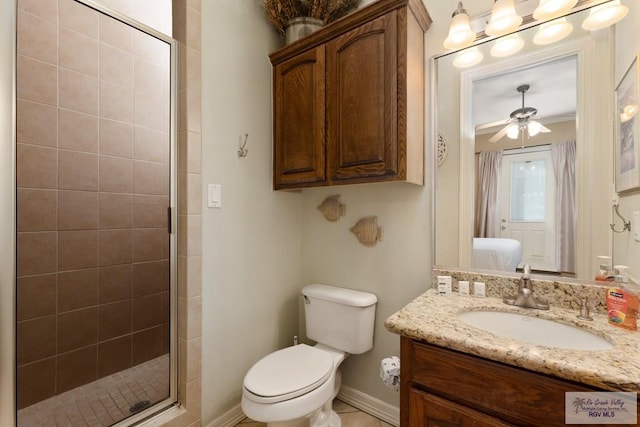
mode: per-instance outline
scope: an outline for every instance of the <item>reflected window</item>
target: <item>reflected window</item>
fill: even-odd
[[[511,183],[510,212],[511,222],[545,222],[545,200],[546,178],[546,164],[544,160],[531,160],[527,161],[513,162],[511,169]]]

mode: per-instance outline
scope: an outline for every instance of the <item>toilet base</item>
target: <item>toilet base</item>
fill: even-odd
[[[330,416],[329,422],[326,427],[341,427],[341,420],[339,416],[336,412],[332,410]]]
[[[311,417],[310,427],[341,427],[341,421],[339,416],[332,408],[333,399],[328,402],[321,408],[314,413]]]
[[[318,410],[310,416],[295,420],[291,420],[282,422],[274,422],[265,424],[268,427],[341,427],[341,420],[338,414],[331,409],[332,403],[330,402],[324,407]],[[329,411],[325,410],[328,405]]]

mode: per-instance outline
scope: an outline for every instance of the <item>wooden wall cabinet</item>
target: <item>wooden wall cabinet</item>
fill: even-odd
[[[403,336],[401,340],[401,372],[400,427],[462,427],[473,426],[484,427],[507,426],[565,426],[565,392],[603,391],[593,387],[560,379],[417,341]]]
[[[274,106],[274,189],[288,189],[367,182],[402,181],[422,185],[424,178],[424,64],[425,58],[424,33],[432,22],[421,0],[379,0],[270,55],[273,66]]]

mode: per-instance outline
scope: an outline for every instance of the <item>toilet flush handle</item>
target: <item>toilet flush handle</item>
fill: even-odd
[[[303,295],[304,303],[306,304],[310,304],[311,301],[310,300],[306,295]]]

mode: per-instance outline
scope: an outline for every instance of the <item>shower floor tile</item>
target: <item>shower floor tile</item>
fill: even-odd
[[[18,411],[18,427],[45,427],[80,426],[103,427],[111,425],[124,419],[131,415],[130,408],[135,404],[142,401],[149,401],[152,405],[169,397],[169,355],[167,354],[128,369],[42,401]]]

